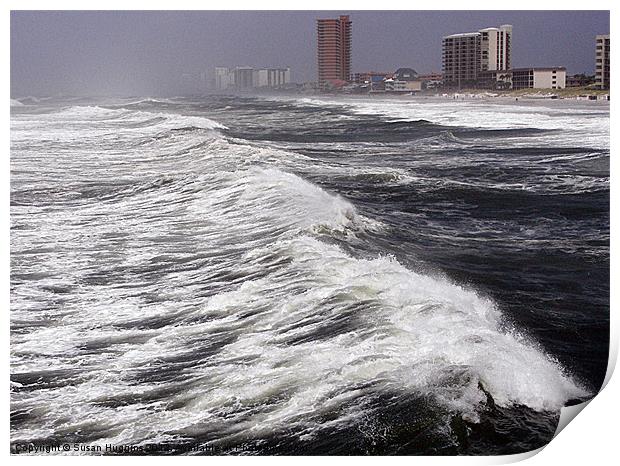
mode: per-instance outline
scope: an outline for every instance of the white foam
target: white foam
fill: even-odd
[[[43,438],[61,431],[75,432],[95,425],[106,432],[100,443],[140,443],[214,429],[222,441],[299,428],[309,437],[327,426],[358,422],[368,414],[364,403],[355,402],[382,393],[403,393],[408,397],[431,397],[450,412],[475,422],[486,400],[485,389],[500,406],[526,405],[535,410],[557,410],[568,400],[588,393],[533,342],[503,327],[502,315],[493,302],[449,281],[409,270],[390,257],[356,258],[337,247],[318,240],[324,230],[349,235],[374,226],[348,201],[292,173],[268,165],[307,162],[286,153],[196,135],[152,140],[149,146],[135,144],[167,127],[210,125],[210,119],[82,106],[54,114],[12,120],[12,145],[55,138],[44,156],[22,148],[12,165],[20,174],[26,165],[41,189],[54,188],[60,179],[66,191],[80,196],[85,174],[102,184],[125,180],[113,193],[169,180],[161,189],[140,189],[113,202],[83,199],[48,210],[16,205],[12,210],[12,222],[23,222],[30,228],[10,237],[14,258],[37,247],[47,249],[20,267],[22,273],[47,274],[47,278],[16,283],[12,290],[12,322],[30,321],[34,311],[50,324],[11,335],[12,373],[62,368],[80,373],[80,384],[14,393],[11,408],[34,410],[40,422],[12,432],[12,441]],[[116,122],[138,122],[162,117],[150,127],[125,130]],[[321,424],[317,416],[343,408],[343,415]],[[75,286],[69,293],[57,295],[45,288],[56,285]],[[165,380],[166,373],[186,361],[192,362],[178,370],[178,380]],[[36,309],[62,298],[66,303]],[[116,406],[104,403],[121,399]]]
[[[376,97],[372,98],[300,98],[292,100],[302,105],[323,106],[339,106],[344,107],[357,114],[377,115],[385,117],[386,121],[412,121],[427,120],[441,125],[488,129],[508,129],[535,128],[549,130],[566,130],[557,139],[558,143],[583,144],[587,143],[593,147],[609,148],[609,107],[587,107],[571,102],[562,102],[543,106],[538,103],[522,102],[518,104],[491,100],[459,100],[451,101],[443,99],[391,99]]]
[[[113,119],[122,118],[122,124],[145,122],[156,119],[159,121],[154,125],[161,129],[170,129],[188,127],[196,127],[206,129],[227,129],[221,124],[208,118],[199,116],[189,116],[172,113],[154,112],[139,110],[114,109],[97,106],[72,106],[61,110],[60,112],[50,115],[50,119],[58,121],[59,119],[73,121],[80,124],[91,124],[93,119]],[[117,127],[118,131],[128,130],[127,128]]]
[[[373,382],[374,389],[404,391],[413,396],[431,396],[441,404],[473,422],[487,399],[479,384],[492,395],[498,406],[526,405],[535,410],[557,410],[570,398],[586,395],[586,391],[564,374],[561,368],[534,345],[521,337],[500,330],[501,315],[492,302],[447,281],[411,272],[392,259],[355,260],[336,248],[306,237],[281,242],[270,248],[249,253],[255,257],[274,252],[293,259],[287,270],[268,278],[245,282],[239,289],[212,297],[199,312],[218,318],[203,323],[166,328],[155,338],[124,353],[114,364],[114,371],[132,371],[158,360],[193,351],[185,342],[234,328],[240,329],[237,340],[226,346],[207,366],[197,366],[189,372],[197,379],[204,378],[205,382],[178,393],[169,402],[183,401],[184,407],[172,412],[135,415],[135,406],[116,410],[132,427],[110,441],[135,441],[155,435],[152,431],[189,430],[217,419],[221,441],[258,436],[296,427],[305,428],[307,435],[324,426],[312,424],[311,419],[357,397],[369,395],[373,390],[355,388]],[[287,343],[319,329],[360,300],[374,301],[376,306],[361,306],[348,319],[356,323],[349,331],[326,338],[293,344]],[[309,286],[306,292],[281,297],[275,290],[286,290],[294,276],[303,278]],[[131,389],[105,383],[104,388],[92,386],[98,396],[117,395]],[[361,404],[346,416],[333,421],[345,424],[364,418],[364,408]],[[243,406],[265,406],[266,411],[247,418]],[[254,318],[242,318],[246,312],[263,308],[268,309]],[[147,392],[154,387],[146,384],[130,390]]]
[[[79,120],[85,120],[89,121],[95,117],[102,118],[106,118],[118,116],[126,114],[128,110],[118,109],[111,109],[93,105],[87,105],[85,106],[72,106],[64,108],[58,112],[49,116],[55,119],[63,118]]]
[[[197,197],[190,219],[205,218],[203,247],[208,251],[210,240],[224,258],[244,234],[249,245],[243,258],[169,276],[154,289],[146,283],[132,299],[122,287],[106,287],[105,298],[97,288],[82,290],[84,302],[95,302],[85,314],[78,303],[62,327],[47,327],[13,339],[12,350],[21,356],[12,361],[21,370],[35,370],[28,362],[35,354],[38,365],[49,363],[58,368],[85,367],[90,380],[79,386],[37,392],[20,403],[48,412],[57,410],[53,399],[63,399],[63,407],[71,406],[72,413],[64,428],[79,429],[86,419],[106,427],[118,422],[122,431],[104,441],[115,443],[138,443],[174,430],[190,432],[214,421],[221,441],[253,437],[298,427],[310,436],[327,426],[313,421],[314,417],[377,391],[407,392],[411,397],[430,396],[447,409],[475,422],[487,398],[480,384],[500,406],[525,405],[535,410],[557,410],[568,400],[588,393],[533,343],[515,333],[501,330],[502,316],[493,302],[447,280],[409,271],[392,258],[358,259],[303,233],[320,224],[344,229],[357,220],[352,205],[293,175],[271,169],[254,169],[239,173],[230,173],[227,180],[207,188],[208,197]],[[169,315],[184,306],[191,288],[175,297],[175,289],[195,283],[224,267],[247,273],[261,273],[265,256],[284,263],[262,278],[250,279],[189,308],[186,322],[146,331],[108,328],[109,323],[120,324]],[[186,356],[197,361],[184,372],[193,382],[169,395],[165,402],[182,406],[170,412],[155,409],[162,401],[137,403],[115,408],[112,424],[109,410],[95,401],[124,396],[138,398],[167,385],[154,382],[131,384],[132,377],[147,369],[167,368],[166,360]],[[128,220],[136,208],[127,203],[114,217],[90,228],[92,233],[119,223],[134,234],[137,246],[167,224],[157,219],[166,216],[162,211],[150,220],[152,228],[145,232],[140,226],[150,219]],[[201,362],[194,343],[223,336],[235,336],[206,362]],[[103,339],[126,341],[111,347],[113,353],[100,352],[75,359],[76,347]],[[363,402],[329,424],[357,422],[367,414]],[[140,249],[128,254],[126,266],[138,266],[161,251]],[[167,301],[147,307],[140,297],[154,291],[171,294]],[[50,435],[57,428],[43,424],[34,431],[21,431],[15,439]],[[350,327],[334,332],[343,316]],[[285,231],[275,235],[269,228],[286,225]],[[254,415],[246,414],[250,406],[260,407]]]

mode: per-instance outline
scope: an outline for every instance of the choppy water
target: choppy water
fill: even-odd
[[[607,364],[609,308],[609,105],[595,102],[553,102],[207,97],[194,99],[44,100],[23,99],[11,108],[11,447],[78,442],[85,445],[168,445],[174,454],[191,445],[205,445],[231,454],[495,454],[528,451],[550,441],[563,405],[591,397],[601,384]]]

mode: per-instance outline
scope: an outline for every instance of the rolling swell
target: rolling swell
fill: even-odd
[[[382,245],[384,241],[446,247],[440,236],[416,217],[412,223],[403,213],[414,205],[433,207],[432,192],[458,213],[460,203],[483,202],[457,193],[449,200],[433,178],[454,179],[455,173],[411,173],[405,164],[389,168],[356,158],[301,154],[260,144],[244,133],[257,134],[258,126],[236,127],[192,114],[186,116],[120,109],[50,113],[39,123],[14,121],[11,128],[22,135],[12,141],[12,170],[27,173],[22,164],[32,164],[35,175],[17,176],[12,188],[12,261],[12,331],[12,385],[12,443],[66,441],[130,444],[205,442],[223,449],[243,445],[247,453],[435,453],[514,452],[544,444],[553,432],[557,412],[568,400],[590,397],[591,389],[565,370],[547,349],[506,317],[491,293],[480,293],[442,274],[406,267],[409,255]],[[425,121],[403,124],[385,123],[392,130],[389,151],[422,136]],[[321,141],[331,144],[372,141],[375,136],[356,129],[353,137],[341,137],[345,125]],[[59,140],[43,158],[29,148],[51,134]],[[301,144],[321,126],[317,121],[309,133],[274,137],[275,142]],[[54,197],[36,194],[50,187],[78,194]],[[400,206],[394,191],[419,199]],[[370,198],[383,191],[384,202],[374,208]],[[62,399],[72,410],[63,412],[53,399]],[[336,194],[338,187],[351,187],[346,196]],[[422,156],[400,152],[398,159]],[[506,429],[506,418],[519,420]],[[85,128],[87,137],[75,138]]]

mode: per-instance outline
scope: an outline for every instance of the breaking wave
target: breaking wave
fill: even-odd
[[[73,106],[49,113],[12,120],[12,168],[18,175],[12,185],[12,334],[11,338],[12,442],[78,441],[123,444],[143,444],[192,440],[225,446],[289,435],[302,443],[355,426],[361,431],[380,418],[382,400],[396,400],[420,410],[420,416],[449,433],[453,418],[475,425],[490,408],[526,408],[539,413],[555,413],[570,400],[589,398],[591,391],[523,331],[511,324],[495,301],[470,287],[412,266],[366,242],[394,231],[356,205],[355,192],[348,199],[318,185],[321,177],[347,174],[354,183],[389,186],[415,196],[406,183],[426,183],[439,190],[441,183],[410,172],[408,166],[346,165],[344,156],[335,163],[226,136],[227,125],[202,116],[97,106]],[[420,142],[461,151],[467,142],[445,130]],[[46,150],[31,152],[47,142]]]

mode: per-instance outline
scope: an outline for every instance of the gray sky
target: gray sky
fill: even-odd
[[[566,66],[569,73],[594,73],[594,35],[609,33],[609,12],[605,11],[250,11],[168,11],[152,12],[130,11],[107,12],[53,11],[12,11],[11,16],[11,93],[13,97],[62,93],[78,95],[152,95],[181,93],[188,88],[181,77],[185,73],[193,76],[217,66],[291,67],[293,80],[299,82],[316,80],[315,20],[320,17],[334,17],[340,14],[350,14],[353,24],[352,72],[369,70],[392,71],[401,66],[412,67],[421,73],[441,70],[441,38],[445,35],[505,24],[513,24],[513,66]]]

